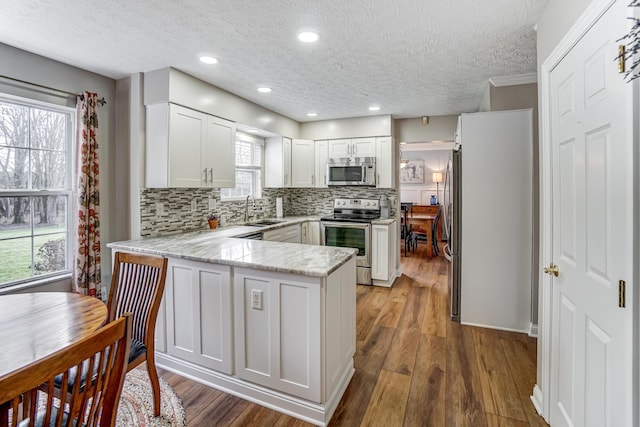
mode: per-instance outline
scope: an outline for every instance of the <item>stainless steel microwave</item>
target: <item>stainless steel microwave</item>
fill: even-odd
[[[376,166],[375,157],[360,157],[358,158],[335,158],[327,160],[327,184],[330,186],[376,186]]]

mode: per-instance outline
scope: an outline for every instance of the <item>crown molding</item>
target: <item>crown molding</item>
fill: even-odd
[[[489,79],[491,84],[496,87],[517,85],[526,84],[537,83],[537,73],[527,73],[524,74],[509,76],[494,77]]]

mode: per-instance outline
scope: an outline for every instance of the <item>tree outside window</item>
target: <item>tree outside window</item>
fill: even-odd
[[[73,129],[73,115],[71,110],[23,100],[0,97],[0,261],[0,286],[34,279],[69,271],[69,240],[70,162],[70,151]]]

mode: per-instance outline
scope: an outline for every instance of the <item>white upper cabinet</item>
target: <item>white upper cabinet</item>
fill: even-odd
[[[183,187],[235,187],[235,124],[231,122],[174,104],[165,103],[147,106],[146,175],[146,186],[150,188]]]
[[[355,138],[351,140],[351,153],[350,157],[376,157],[376,143],[375,138]]]
[[[314,160],[315,154],[315,145],[313,140],[293,139],[291,146],[291,187],[315,187],[315,164]]]
[[[328,147],[328,141],[324,140],[319,141],[315,141],[315,187],[327,187],[327,169]]]
[[[291,187],[292,179],[291,169],[292,157],[292,139],[284,137],[272,137],[266,139],[265,154],[265,187],[270,188],[274,188]]]
[[[351,139],[338,139],[329,141],[328,150],[328,158],[343,158],[350,157],[351,145]]]
[[[378,137],[376,140],[376,169],[377,177],[376,182],[378,188],[395,188],[395,149],[392,137]]]
[[[370,157],[376,157],[376,147],[375,138],[354,138],[352,139],[338,139],[329,141],[328,156],[330,158],[337,158]]]
[[[213,116],[207,116],[207,130],[206,137],[207,139],[205,159],[207,164],[210,165],[210,186],[218,188],[235,188],[235,129],[229,126],[229,122]]]

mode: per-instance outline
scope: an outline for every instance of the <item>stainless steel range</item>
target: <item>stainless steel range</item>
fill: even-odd
[[[334,212],[332,216],[321,218],[321,243],[326,246],[357,248],[358,252],[356,260],[357,266],[357,284],[372,285],[371,272],[371,221],[380,218],[380,205],[378,199],[335,199],[334,204]]]

